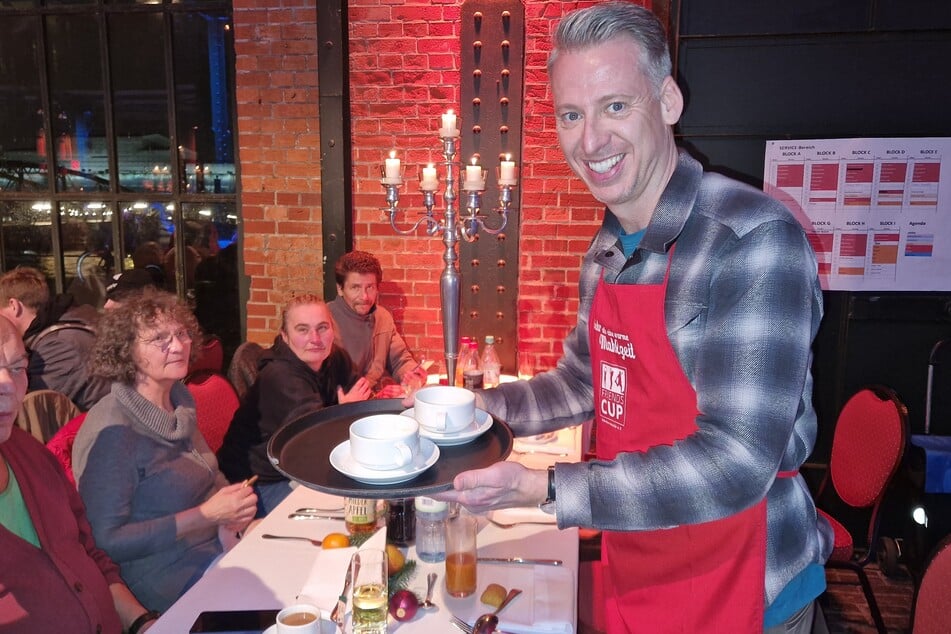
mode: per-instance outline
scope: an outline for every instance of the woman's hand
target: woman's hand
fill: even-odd
[[[346,393],[342,388],[338,387],[337,391],[338,401],[339,404],[363,401],[369,399],[372,394],[369,384],[365,377],[361,377],[356,382],[352,388]]]
[[[252,487],[247,486],[243,483],[236,483],[221,488],[210,498],[199,507],[201,515],[216,525],[243,526],[250,522],[256,513],[257,497]]]

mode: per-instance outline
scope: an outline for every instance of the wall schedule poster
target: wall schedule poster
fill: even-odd
[[[804,226],[817,256],[822,287],[826,290],[883,291],[951,291],[951,138],[859,138],[843,139],[766,141],[764,189],[789,207]]]

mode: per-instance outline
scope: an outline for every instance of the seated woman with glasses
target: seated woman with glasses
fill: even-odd
[[[272,347],[264,353],[258,365],[258,376],[247,392],[234,416],[218,454],[222,470],[233,483],[256,475],[260,477],[254,486],[259,497],[258,515],[263,516],[275,508],[291,491],[290,483],[269,461],[266,450],[269,439],[284,423],[298,416],[332,405],[367,400],[371,395],[370,385],[365,378],[359,377],[348,354],[334,343],[334,323],[326,303],[315,295],[305,294],[292,298],[282,310],[282,325]]]
[[[150,288],[127,297],[122,305],[101,315],[91,365],[93,373],[112,381],[111,392],[90,410],[73,446],[73,469],[97,544],[118,564],[124,581],[147,608],[164,611],[201,576],[207,567],[222,551],[218,527],[232,535],[246,526],[255,514],[257,499],[251,488],[239,483],[230,486],[218,468],[217,460],[197,428],[195,404],[183,381],[194,353],[192,341],[199,334],[196,318],[174,295]]]

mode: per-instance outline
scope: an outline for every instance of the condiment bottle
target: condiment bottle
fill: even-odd
[[[416,547],[417,555],[423,562],[435,563],[444,561],[446,556],[446,520],[448,516],[448,503],[421,496],[415,498],[416,530]]]
[[[371,533],[375,531],[377,527],[377,515],[376,511],[377,503],[375,499],[355,498],[347,497],[344,501],[344,516],[346,528],[350,534],[367,533]]]
[[[483,388],[483,372],[479,355],[477,342],[473,339],[469,344],[469,351],[464,361],[463,372],[463,387],[471,390]]]
[[[414,502],[412,497],[389,500],[387,519],[387,541],[398,546],[410,546],[415,541],[416,529],[416,522]]]

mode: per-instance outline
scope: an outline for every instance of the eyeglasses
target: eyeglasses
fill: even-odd
[[[190,343],[192,339],[191,333],[185,329],[180,329],[176,331],[168,333],[160,333],[148,339],[140,339],[140,341],[148,345],[151,345],[159,349],[162,353],[167,353],[174,339],[178,339],[180,343],[185,344]]]

